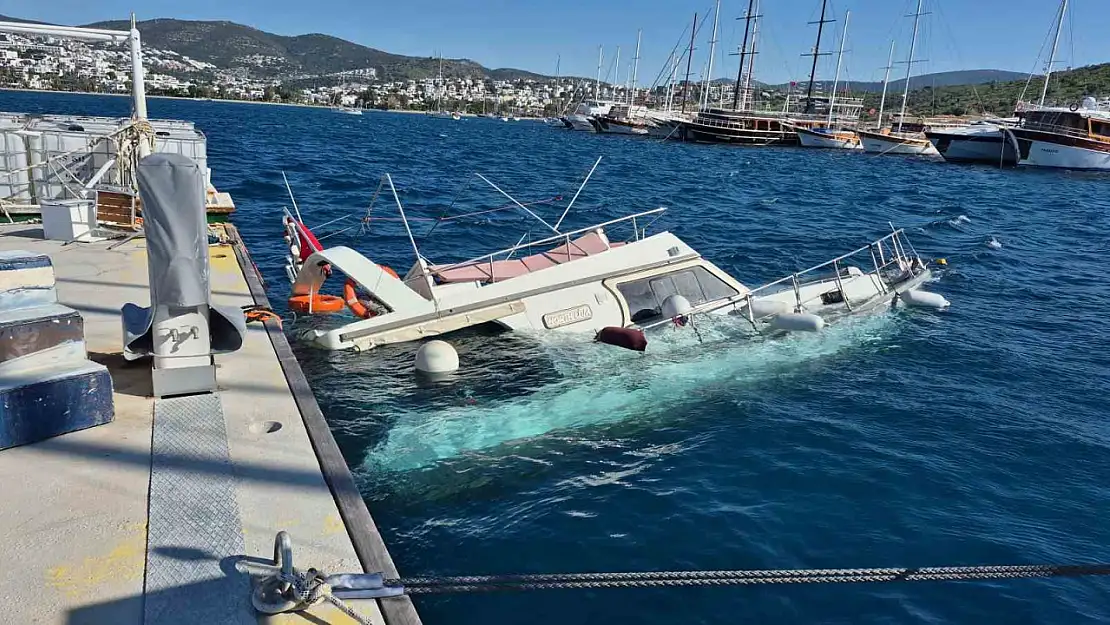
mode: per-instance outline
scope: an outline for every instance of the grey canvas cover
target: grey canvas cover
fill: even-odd
[[[151,307],[145,308],[128,303],[122,309],[125,337],[124,355],[130,359],[153,354],[151,330],[155,309],[160,305],[178,308],[209,306],[209,327],[212,353],[233,352],[241,347],[245,330],[245,319],[241,310],[210,307],[208,235],[205,207],[205,174],[196,162],[181,154],[159,153],[147,156],[140,161],[137,176],[143,216],[143,229],[147,244]]]

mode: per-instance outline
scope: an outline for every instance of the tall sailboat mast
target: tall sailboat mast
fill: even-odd
[[[805,112],[810,113],[814,110],[813,95],[815,76],[818,57],[822,55],[820,48],[824,24],[835,20],[825,20],[827,0],[822,0],[821,13],[819,20],[816,23],[818,27],[816,42],[812,55],[812,64],[807,91]]]
[[[691,69],[692,58],[694,49],[694,40],[697,29],[697,14],[695,13],[693,20],[693,25],[691,33],[691,37],[687,57],[687,64],[685,80],[683,85],[682,98],[682,112],[685,113],[687,101],[687,97],[689,86],[689,80]]]
[[[749,0],[748,9],[745,18],[745,29],[742,44],[740,50],[738,71],[734,89],[734,95],[733,110],[739,110],[739,102],[741,89],[741,85],[747,51],[747,46],[755,0]]]
[[[748,53],[748,66],[745,78],[745,84],[744,88],[745,98],[752,97],[752,83],[754,75],[754,67],[755,57],[757,53],[757,43],[759,28],[759,23],[758,19],[762,16],[758,14],[760,5],[757,0],[756,7],[756,14],[753,18],[750,50]]]
[[[599,57],[597,69],[597,77],[595,81],[595,100],[600,100],[600,80],[603,63],[603,46],[599,46]]]
[[[619,83],[619,72],[620,50],[619,44],[616,49],[616,54],[613,67],[612,68],[613,81],[609,84],[613,87],[612,91],[613,101],[616,101],[616,87]]]
[[[914,15],[914,22],[909,53],[907,61],[907,69],[899,121],[898,132],[902,132],[903,125],[906,107],[908,102],[908,94],[912,69],[913,59],[918,31],[919,21],[922,11],[923,0],[917,0],[917,9]]]
[[[885,69],[883,82],[883,86],[878,115],[877,129],[882,130],[882,118],[884,111],[890,72],[893,64],[893,56],[895,48],[895,41],[892,40],[887,64],[884,69]]]
[[[843,30],[838,51],[836,68],[833,85],[829,100],[828,124],[831,128],[833,120],[833,114],[837,89],[839,81],[839,76],[841,68],[850,17],[850,10],[845,15]]]
[[[1046,97],[1050,78],[1052,71],[1052,67],[1054,63],[1059,41],[1068,3],[1068,0],[1062,0],[1057,21],[1054,39],[1047,67],[1046,68],[1043,88],[1039,104],[1043,107]]]
[[[629,99],[629,105],[631,106],[635,104],[634,99],[637,86],[638,76],[638,65],[640,58],[640,52],[642,29],[638,29],[637,36],[637,41],[635,53],[631,85],[631,91]]]
[[[720,0],[717,0],[714,16],[714,20],[710,44],[705,81],[705,85],[702,96],[702,109],[708,108],[709,94],[709,89],[711,85],[713,64],[717,39],[720,8]]]

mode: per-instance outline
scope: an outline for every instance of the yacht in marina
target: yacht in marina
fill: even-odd
[[[566,127],[572,130],[581,131],[594,131],[595,129],[591,120],[596,117],[609,114],[613,107],[616,103],[609,101],[594,99],[589,99],[581,102],[572,113],[563,118],[563,122]]]
[[[1010,140],[1006,129],[1019,124],[1026,111],[1044,108],[1062,28],[1067,12],[1068,0],[1062,0],[1056,14],[1054,38],[1047,64],[1039,104],[1017,103],[1014,116],[1006,119],[994,119],[977,122],[965,128],[943,129],[928,128],[925,134],[946,161],[959,163],[978,162],[999,165],[1015,165],[1019,162],[1017,144]]]
[[[920,18],[923,14],[923,0],[917,0],[909,52],[906,64],[906,75],[900,116],[896,130],[883,128],[881,115],[879,121],[879,128],[872,130],[860,130],[858,134],[864,150],[868,153],[910,155],[939,155],[936,148],[922,132],[910,132],[905,126],[905,112],[911,83],[913,60],[917,39]],[[886,81],[884,79],[884,97]]]
[[[387,344],[421,340],[468,327],[489,324],[515,331],[572,333],[609,343],[605,336],[643,336],[645,330],[682,325],[703,314],[731,315],[757,333],[771,335],[793,331],[816,331],[847,315],[890,308],[893,303],[942,309],[949,304],[942,296],[920,290],[932,273],[900,229],[850,253],[755,288],[744,285],[671,232],[648,233],[643,224],[652,223],[667,209],[660,207],[572,230],[561,226],[573,200],[558,221],[548,222],[516,200],[507,210],[524,210],[550,236],[460,261],[437,263],[422,252],[410,234],[415,263],[400,274],[347,246],[323,248],[299,218],[286,211],[283,220],[289,252],[286,271],[292,283],[291,307],[303,313],[341,313],[329,327],[318,325],[302,333],[301,338],[326,349],[364,351]],[[408,231],[408,217],[387,174],[377,189],[393,194],[399,218]],[[330,276],[343,281],[343,297],[323,294]]]
[[[708,107],[708,96],[703,96],[702,108],[690,120],[680,122],[680,132],[672,138],[695,142],[758,145],[797,145],[804,131],[820,129],[848,130],[857,126],[863,99],[826,97],[815,94],[816,59],[821,53],[811,53],[815,60],[810,76],[809,86],[805,94],[788,93],[783,104],[761,109],[756,102],[757,91],[753,78],[759,25],[758,5],[753,1],[749,7],[740,55],[740,61],[731,109],[720,106]],[[815,50],[819,48],[822,28],[827,19],[819,20],[818,38]],[[822,1],[822,17],[825,13],[827,1]]]
[[[613,134],[648,135],[654,124],[648,114],[648,108],[637,105],[620,104],[612,106],[608,114],[590,117],[590,121],[595,131],[599,133]]]
[[[862,100],[856,110],[855,123],[849,124],[838,123],[834,125],[834,108],[842,63],[850,16],[850,12],[845,12],[844,25],[837,57],[836,71],[831,94],[828,104],[828,116],[825,127],[808,127],[798,126],[796,130],[798,141],[802,147],[830,149],[862,149],[856,129],[859,115],[862,110]],[[823,18],[825,6],[823,1],[822,8],[822,18],[819,24],[819,29],[823,24]],[[819,51],[815,47],[814,58],[816,67],[816,61]]]
[[[1068,107],[1047,107],[1024,111],[1019,124],[1001,129],[1017,156],[1017,164],[1023,166],[1087,170],[1110,170],[1110,101],[1097,102],[1094,97],[1086,97],[1080,105]]]

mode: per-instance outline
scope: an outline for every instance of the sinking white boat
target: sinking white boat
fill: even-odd
[[[347,246],[323,248],[297,218],[286,212],[285,224],[291,247],[288,272],[293,281],[292,298],[332,309],[339,297],[320,295],[330,275],[345,275],[343,300],[356,318],[337,327],[310,330],[302,337],[328,350],[367,350],[381,345],[426,339],[472,326],[491,323],[515,331],[576,333],[639,350],[644,346],[625,345],[621,333],[639,334],[654,327],[683,325],[702,314],[734,314],[757,332],[816,331],[840,317],[898,303],[942,309],[949,303],[939,295],[918,290],[932,273],[899,229],[857,250],[754,289],[745,285],[708,260],[670,231],[648,235],[644,222],[653,222],[667,209],[657,208],[573,230],[560,230],[561,219],[552,225],[515,200],[515,205],[548,227],[552,236],[458,262],[439,264],[422,254],[409,234],[417,260],[402,276]],[[394,192],[400,218],[411,233],[402,205]],[[392,192],[392,181],[387,175],[383,181]]]

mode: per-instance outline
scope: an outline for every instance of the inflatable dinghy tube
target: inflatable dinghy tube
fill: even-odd
[[[769,326],[774,330],[781,330],[789,332],[795,332],[799,331],[810,332],[815,332],[819,331],[824,327],[825,323],[824,319],[817,315],[805,313],[785,313],[774,316],[770,321]]]

